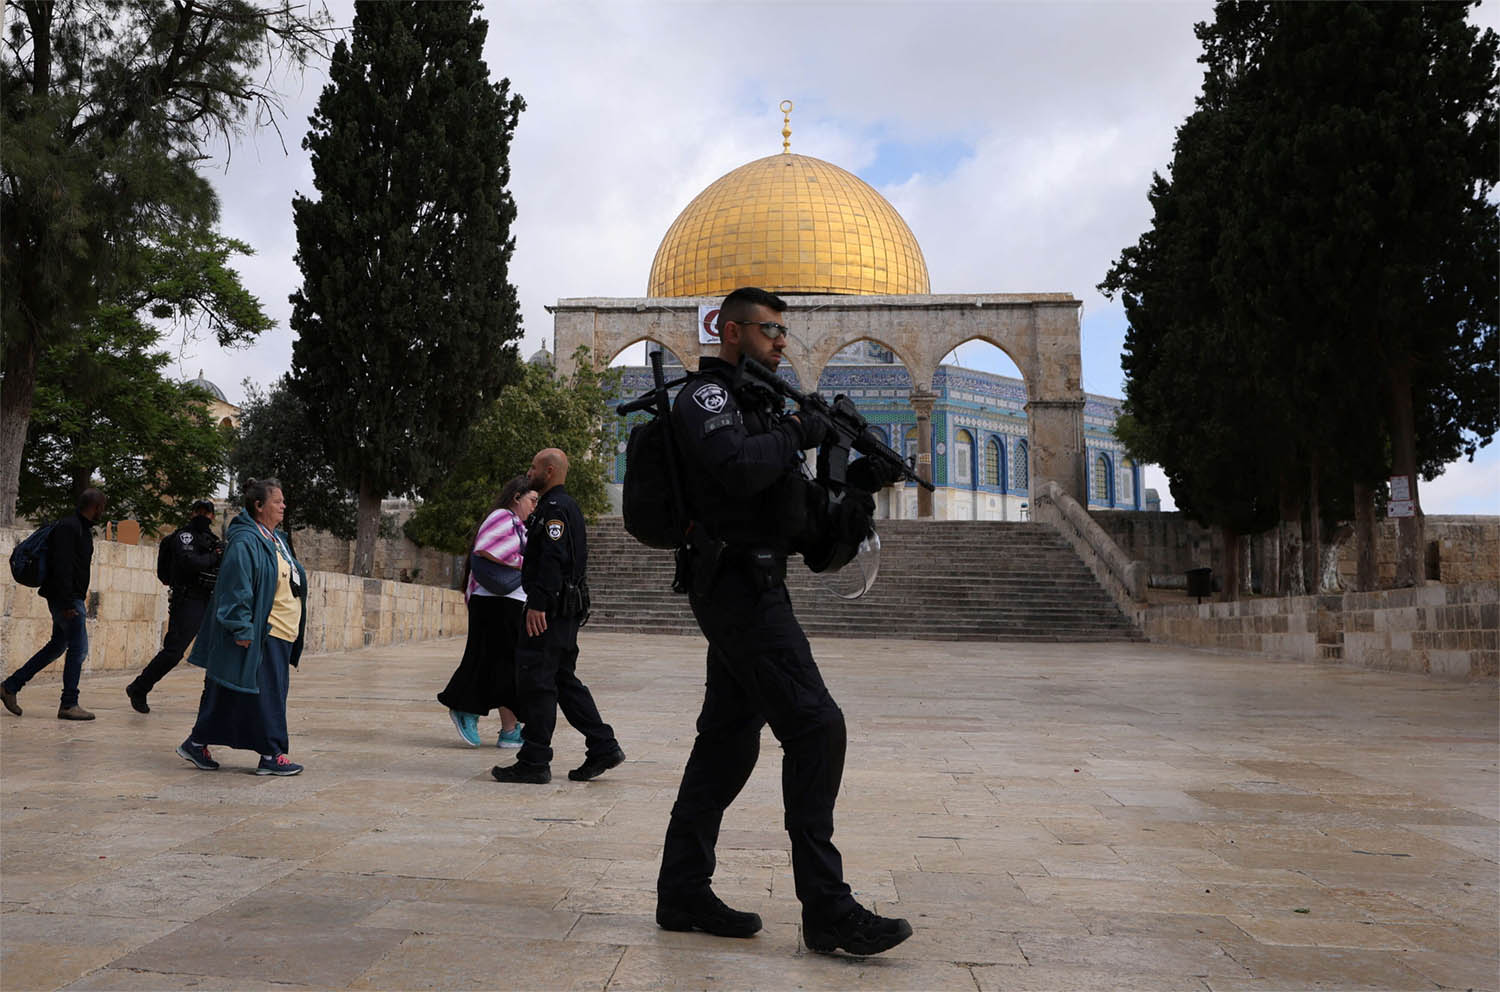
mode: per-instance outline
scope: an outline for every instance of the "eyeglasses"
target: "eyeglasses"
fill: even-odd
[[[760,327],[763,333],[771,340],[775,340],[788,334],[789,329],[786,325],[776,322],[754,321],[732,321],[735,323],[745,326],[755,325]]]

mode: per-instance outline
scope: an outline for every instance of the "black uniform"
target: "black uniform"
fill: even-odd
[[[144,698],[159,681],[176,666],[199,631],[212,591],[211,575],[217,570],[223,554],[223,541],[212,531],[212,519],[195,515],[188,524],[165,539],[171,551],[171,584],[168,627],[161,649],[127,688],[127,695]]]
[[[660,901],[683,905],[710,888],[721,816],[746,783],[757,761],[761,728],[768,723],[783,749],[782,788],[796,890],[805,919],[833,920],[856,906],[843,877],[841,855],[832,842],[834,805],[844,766],[846,739],[844,716],[825,686],[790,601],[784,581],[787,553],[797,549],[823,490],[801,472],[802,431],[798,422],[782,415],[780,399],[759,386],[737,383],[733,365],[705,356],[698,373],[683,386],[673,407],[673,426],[679,449],[684,494],[696,526],[724,547],[710,541],[687,550],[691,607],[708,642],[706,691],[695,740],[668,826],[658,887]]]
[[[587,611],[579,597],[586,594],[587,549],[585,523],[580,509],[561,484],[543,494],[529,521],[522,573],[522,587],[527,595],[526,609],[546,612],[548,627],[539,637],[529,637],[523,627],[515,654],[523,744],[516,757],[520,765],[549,766],[553,755],[551,744],[559,707],[569,723],[585,737],[587,757],[611,754],[620,749],[611,727],[603,722],[590,691],[576,676],[578,630]]]

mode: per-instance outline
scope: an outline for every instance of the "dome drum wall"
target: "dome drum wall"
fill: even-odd
[[[749,163],[725,175],[705,189],[684,209],[665,234],[652,264],[647,293],[651,297],[719,296],[741,286],[757,286],[779,294],[830,294],[845,295],[928,294],[931,284],[920,247],[903,219],[880,194],[853,174],[821,160],[801,155],[777,154]]]

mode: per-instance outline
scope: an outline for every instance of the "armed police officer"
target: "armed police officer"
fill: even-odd
[[[168,626],[161,649],[125,689],[132,708],[140,714],[149,714],[148,694],[161,679],[176,666],[199,631],[223,554],[224,543],[212,529],[215,506],[211,499],[199,499],[190,506],[192,515],[186,525],[164,539],[159,552],[159,575],[170,587]]]
[[[783,749],[782,789],[796,893],[802,905],[803,940],[812,951],[872,954],[890,949],[913,933],[907,920],[881,917],[858,905],[843,878],[841,855],[832,840],[834,807],[846,756],[845,718],[825,686],[784,586],[787,555],[796,550],[812,568],[827,567],[841,545],[844,559],[869,531],[874,499],[853,488],[836,501],[802,470],[802,451],[819,446],[833,426],[815,410],[785,416],[780,397],[741,371],[744,358],[776,370],[787,342],[783,300],[759,288],[740,288],[722,301],[719,357],[703,356],[698,372],[683,385],[671,410],[683,496],[692,522],[678,580],[688,587],[692,610],[708,642],[706,691],[693,744],[667,830],[658,885],[657,922],[667,930],[699,930],[726,937],[750,937],[762,927],[758,914],[730,909],[710,889],[721,816],[746,783],[757,761],[761,730],[767,723]]]
[[[544,784],[550,782],[551,743],[559,707],[567,721],[586,738],[585,762],[567,776],[574,781],[587,781],[620,764],[626,758],[610,726],[603,721],[589,689],[577,676],[577,633],[588,612],[586,527],[581,511],[564,486],[570,463],[561,449],[551,448],[537,452],[528,474],[530,488],[541,495],[530,518],[522,568],[522,587],[526,596],[524,626],[516,651],[518,714],[523,719],[522,744],[513,765],[492,767],[492,777],[498,782]]]

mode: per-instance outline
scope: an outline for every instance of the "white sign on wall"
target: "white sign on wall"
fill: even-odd
[[[1391,499],[1388,504],[1387,516],[1392,518],[1409,517],[1415,517],[1415,501],[1408,499]]]
[[[720,310],[718,305],[709,304],[698,306],[699,344],[717,344],[720,339],[719,331],[716,325],[718,321]]]
[[[1403,475],[1389,477],[1390,497],[1392,501],[1411,501],[1410,484],[1410,476]]]

